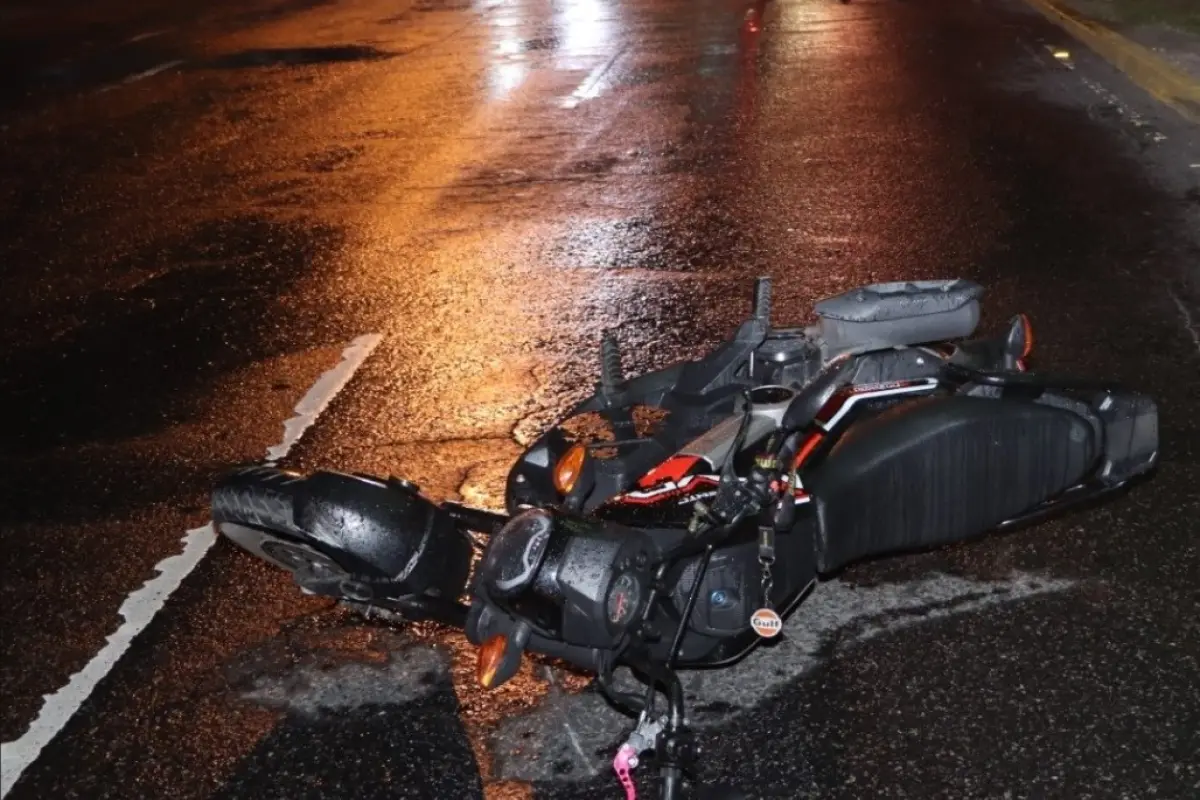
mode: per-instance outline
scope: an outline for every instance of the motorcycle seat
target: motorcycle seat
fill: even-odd
[[[818,302],[814,308],[819,318],[820,335],[833,354],[965,338],[974,333],[980,318],[979,299],[983,292],[982,285],[966,280],[931,280],[867,285]]]

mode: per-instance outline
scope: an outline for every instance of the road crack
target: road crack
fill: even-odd
[[[1200,333],[1190,311],[1182,299],[1172,290],[1167,290],[1179,311],[1184,323],[1185,328],[1188,332],[1198,354],[1200,354]]]

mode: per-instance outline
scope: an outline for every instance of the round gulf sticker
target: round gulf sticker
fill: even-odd
[[[773,610],[766,608],[760,608],[752,614],[750,622],[753,629],[762,638],[773,638],[781,633],[783,625],[781,617]]]

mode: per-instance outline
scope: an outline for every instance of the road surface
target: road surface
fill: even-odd
[[[508,460],[596,379],[600,331],[616,325],[635,371],[703,352],[748,313],[754,276],[774,277],[777,322],[806,322],[812,301],[865,282],[959,276],[987,284],[985,327],[1024,310],[1034,319],[1040,364],[1079,374],[1114,377],[1151,391],[1162,405],[1162,470],[1154,482],[1115,503],[1058,523],[933,554],[857,566],[821,587],[789,624],[786,641],[729,672],[689,680],[710,776],[766,797],[1194,797],[1200,794],[1200,500],[1200,218],[1200,136],[1015,0],[778,0],[757,6],[731,0],[295,0],[167,4],[52,0],[0,10],[0,198],[4,312],[0,325],[1,735],[7,798],[602,798],[620,791],[605,765],[627,725],[578,678],[533,665],[494,695],[472,685],[473,655],[456,634],[363,624],[229,547],[205,539],[207,488],[222,469],[285,453],[282,464],[409,476],[434,495],[497,505]]]

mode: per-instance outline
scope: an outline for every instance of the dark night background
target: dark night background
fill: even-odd
[[[1156,480],[1108,506],[1031,530],[930,554],[859,566],[821,588],[789,625],[787,642],[727,674],[690,683],[708,754],[705,773],[768,797],[1200,797],[1200,522],[1200,216],[1198,130],[1018,0],[404,0],[21,3],[0,8],[0,298],[0,550],[0,726],[7,790],[20,744],[43,701],[86,665],[121,624],[120,606],[207,516],[208,486],[227,466],[264,459],[300,398],[358,336],[383,338],[284,463],[407,476],[438,496],[496,505],[510,459],[594,380],[599,331],[617,323],[634,371],[697,355],[728,334],[748,311],[753,277],[773,277],[777,322],[807,322],[813,301],[867,282],[963,276],[986,284],[984,328],[1023,310],[1034,320],[1039,363],[1061,372],[1116,378],[1153,394],[1162,409],[1162,467]],[[469,798],[620,796],[606,764],[627,725],[576,679],[532,666],[494,695],[473,686],[473,654],[457,634],[366,625],[296,591],[289,580],[219,541],[8,794],[12,798]]]

